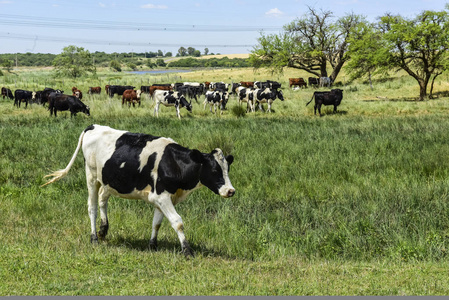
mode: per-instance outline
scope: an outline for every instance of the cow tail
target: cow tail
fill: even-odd
[[[312,101],[315,95],[315,92],[312,96],[311,100],[306,104],[306,106]]]
[[[70,161],[66,167],[65,169],[61,169],[50,174],[44,176],[44,178],[50,177],[54,177],[41,186],[42,187],[52,183],[66,176],[74,163],[78,153],[81,148],[83,140],[84,135],[86,131],[83,131],[79,138],[78,144],[76,149]]]

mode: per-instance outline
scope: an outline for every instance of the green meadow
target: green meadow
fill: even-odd
[[[187,73],[152,75],[100,72],[95,76],[81,79],[55,78],[50,70],[22,69],[0,78],[0,86],[16,89],[40,90],[46,87],[61,88],[68,94],[74,85],[83,92],[83,102],[90,107],[91,117],[80,113],[71,119],[69,111],[58,113],[58,118],[51,117],[47,108],[37,104],[18,108],[8,99],[0,99],[0,295],[376,295],[449,295],[449,86],[448,75],[441,75],[435,83],[433,100],[415,101],[420,91],[414,80],[402,74],[375,79],[373,90],[362,80],[351,82],[342,74],[336,85],[343,90],[343,101],[334,115],[332,107],[323,107],[323,117],[313,116],[313,103],[306,106],[315,89],[292,90],[288,88],[288,77],[309,77],[292,69],[279,74],[247,69],[203,70]],[[224,199],[204,187],[192,193],[187,200],[175,207],[183,219],[187,239],[195,253],[195,258],[184,258],[177,236],[167,220],[163,221],[159,236],[159,251],[148,250],[154,208],[141,201],[111,197],[108,208],[110,227],[106,241],[93,246],[90,242],[90,222],[87,212],[87,193],[83,158],[81,153],[66,178],[42,188],[45,175],[67,165],[76,147],[80,133],[91,124],[105,125],[118,129],[170,137],[184,146],[207,153],[218,146],[235,158],[230,170],[230,179],[236,190],[235,197]],[[239,105],[235,96],[231,96],[225,113],[214,115],[199,101],[192,100],[193,113],[181,109],[182,120],[177,120],[175,108],[160,106],[158,119],[153,116],[154,104],[145,94],[140,107],[122,107],[120,97],[108,98],[104,92],[105,84],[131,84],[136,86],[187,81],[213,81],[236,82],[268,79],[281,81],[286,101],[275,100],[271,114],[263,112],[247,113]],[[102,86],[102,94],[92,96],[87,94],[88,86]]]

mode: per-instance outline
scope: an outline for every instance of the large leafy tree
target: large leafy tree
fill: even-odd
[[[81,47],[77,47],[73,45],[71,45],[64,48],[62,53],[56,56],[54,60],[53,64],[58,74],[62,74],[70,77],[77,78],[84,75],[88,72],[96,73],[96,69],[93,60],[89,51]]]
[[[362,22],[353,28],[353,32],[348,40],[349,46],[347,54],[351,57],[346,63],[345,66],[350,75],[350,81],[364,76],[368,76],[369,82],[372,89],[372,76],[383,71],[388,70],[388,64],[385,64],[384,58],[389,50],[385,45],[385,43],[381,38],[381,33],[377,31],[374,24]]]
[[[407,19],[399,16],[395,16],[388,14],[380,18],[378,25],[385,46],[388,51],[383,50],[380,54],[382,64],[392,68],[402,69],[415,79],[419,83],[420,92],[419,99],[424,100],[427,96],[427,90],[429,82],[431,82],[432,89],[435,78],[448,68],[447,61],[447,54],[449,47],[449,17],[447,12],[424,11],[413,19]]]
[[[250,63],[254,68],[267,67],[277,70],[281,70],[286,66],[303,70],[319,77],[329,77],[334,81],[337,77],[343,65],[349,58],[346,54],[348,46],[348,40],[352,32],[352,28],[362,21],[361,17],[357,15],[351,14],[333,21],[333,13],[329,11],[317,11],[309,6],[309,12],[304,16],[283,27],[285,31],[279,34],[266,35],[262,34],[258,41],[260,43],[255,46],[250,56]],[[332,70],[331,75],[328,76],[328,72],[329,66]]]

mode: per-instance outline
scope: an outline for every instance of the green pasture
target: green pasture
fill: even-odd
[[[330,106],[323,109],[323,117],[313,116],[313,103],[305,107],[315,89],[289,90],[288,77],[299,77],[293,69],[279,75],[249,69],[209,70],[178,74],[152,75],[136,75],[99,72],[97,76],[76,81],[66,78],[55,78],[50,71],[28,69],[0,77],[0,86],[36,90],[48,87],[62,88],[68,93],[74,85],[84,92],[83,102],[91,108],[91,117],[80,113],[72,119],[67,111],[51,118],[47,109],[37,104],[16,109],[11,100],[0,100],[0,295],[403,295],[449,295],[449,159],[449,87],[447,74],[435,83],[434,100],[415,101],[419,92],[414,80],[402,75],[375,80],[373,91],[363,80],[348,83],[343,76],[338,84],[345,96],[335,115]],[[94,123],[119,129],[170,137],[182,145],[207,152],[218,146],[235,157],[229,176],[237,192],[233,198],[222,199],[204,187],[176,207],[184,222],[186,236],[197,256],[188,260],[182,255],[177,235],[165,219],[159,237],[159,252],[148,250],[153,208],[141,201],[112,198],[109,202],[109,233],[106,241],[95,246],[90,244],[90,223],[87,213],[87,193],[82,154],[78,157],[68,176],[62,180],[42,188],[43,176],[68,164],[83,129]],[[122,107],[119,97],[109,98],[104,94],[92,96],[87,94],[87,87],[108,84],[148,85],[155,82],[267,80],[279,80],[283,85],[285,101],[275,100],[272,114],[260,112],[245,114],[235,97],[231,97],[224,115],[214,115],[193,100],[193,113],[181,109],[182,120],[177,120],[174,108],[160,106],[159,119],[153,116],[153,104],[145,95],[141,107]]]

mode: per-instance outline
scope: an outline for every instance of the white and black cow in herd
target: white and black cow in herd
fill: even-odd
[[[281,90],[266,88],[264,89],[256,89],[253,91],[255,100],[259,106],[259,109],[262,110],[262,103],[267,103],[268,107],[266,112],[271,112],[271,106],[275,99],[278,98],[282,101],[284,101],[284,99],[283,94]]]
[[[172,227],[177,233],[183,252],[187,257],[194,255],[185,237],[183,221],[175,209],[174,205],[185,200],[192,191],[204,185],[217,194],[225,198],[234,196],[235,192],[228,175],[230,166],[234,160],[232,155],[225,156],[221,150],[217,148],[210,153],[203,153],[183,147],[171,139],[139,133],[133,133],[95,124],[88,127],[81,133],[76,149],[66,168],[45,176],[54,177],[42,186],[49,184],[66,176],[73,164],[81,147],[84,153],[88,194],[88,212],[91,223],[91,242],[97,242],[99,238],[104,240],[109,228],[107,209],[108,199],[112,195],[129,199],[142,199],[155,206],[150,243],[150,248],[157,249],[157,235],[164,216],[168,219]],[[100,208],[101,225],[97,236],[96,223],[98,203]]]
[[[306,105],[306,106],[315,98],[314,114],[316,115],[317,108],[320,115],[321,117],[321,106],[324,105],[333,105],[334,107],[334,113],[337,112],[337,108],[340,104],[342,100],[343,96],[343,90],[339,89],[333,89],[330,91],[325,91],[321,92],[315,91],[311,99]]]
[[[255,111],[254,106],[255,108],[254,92],[253,94],[254,89],[252,88],[248,88],[241,86],[236,89],[236,93],[238,97],[239,101],[239,105],[241,105],[243,101],[247,103],[247,112],[251,111],[253,112]]]
[[[162,104],[165,106],[173,106],[176,108],[177,116],[181,120],[180,112],[180,108],[185,107],[190,112],[192,112],[192,106],[190,101],[190,104],[180,92],[176,92],[163,90],[155,90],[153,96],[155,103],[154,115],[158,116],[159,105]]]
[[[227,101],[228,103],[229,96],[228,92],[224,91],[207,91],[205,95],[204,106],[204,110],[209,103],[210,107],[210,111],[212,112],[212,107],[214,108],[214,112],[215,114],[218,106],[222,114],[226,107]]]

